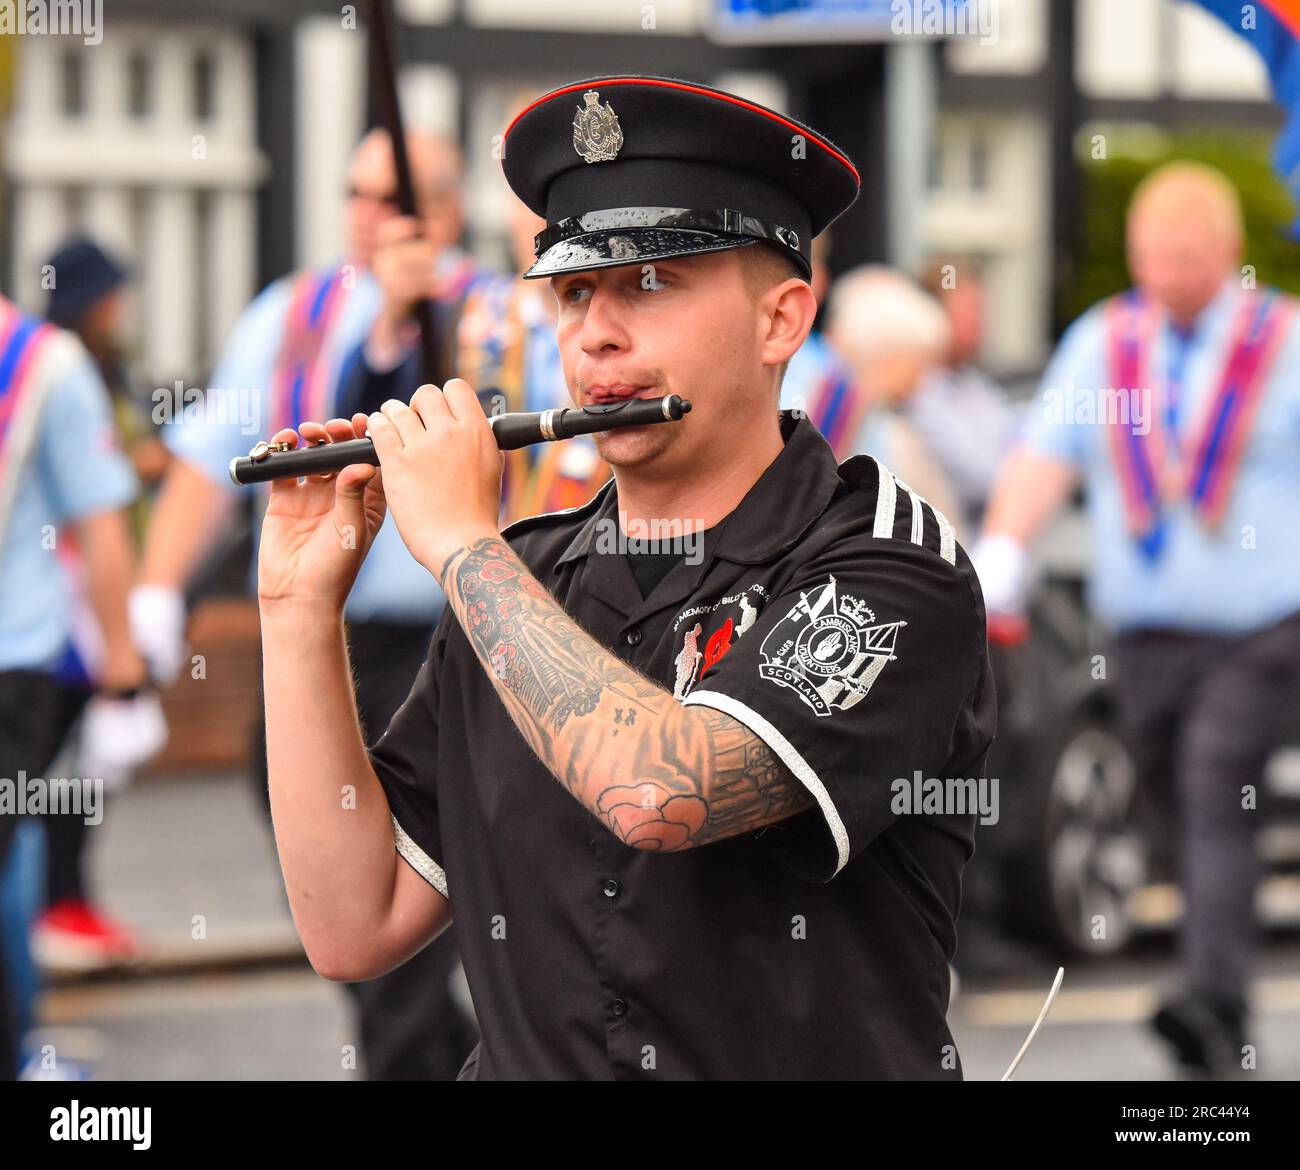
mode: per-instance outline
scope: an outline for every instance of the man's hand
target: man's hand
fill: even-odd
[[[184,598],[180,589],[156,584],[142,584],[136,586],[128,596],[128,611],[132,640],[147,663],[150,675],[158,685],[169,686],[179,675],[184,661],[186,615]]]
[[[417,390],[409,406],[391,399],[378,412],[368,417],[368,426],[382,465],[386,497],[403,540],[415,558],[439,579],[449,556],[479,539],[497,535],[504,458],[476,394],[464,380],[452,379],[443,390],[427,384]]]
[[[116,787],[128,781],[136,770],[156,754],[167,741],[167,726],[158,695],[150,690],[130,698],[117,698],[106,695],[97,695],[91,699],[83,718],[82,732],[77,751],[77,776],[100,779],[107,785]]]
[[[422,232],[419,222],[411,217],[395,216],[384,221],[376,230],[376,248],[372,268],[383,295],[381,317],[392,325],[408,318],[416,301],[433,298],[436,291],[436,263],[444,244]]]
[[[339,614],[385,514],[384,486],[378,468],[368,465],[351,465],[339,471],[306,478],[301,484],[294,477],[274,481],[263,523],[259,550],[258,597],[263,609],[283,602],[304,603]],[[341,441],[364,436],[367,429],[366,415],[356,414],[351,422],[337,418],[325,424],[307,422],[300,427],[302,440],[312,445],[324,441]],[[298,435],[290,428],[275,434],[273,441],[297,445]]]
[[[989,640],[998,645],[1013,646],[1023,642],[1028,635],[1028,622],[1025,613],[1029,579],[1028,552],[1018,541],[999,533],[981,537],[969,554],[980,582],[985,604]]]

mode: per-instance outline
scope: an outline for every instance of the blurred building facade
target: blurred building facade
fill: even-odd
[[[397,0],[404,109],[410,124],[442,130],[461,140],[467,160],[469,232],[474,250],[503,264],[505,188],[499,173],[499,135],[520,100],[576,76],[633,72],[694,77],[789,110],[823,130],[863,164],[864,192],[859,204],[834,230],[832,268],[881,259],[910,265],[932,250],[973,257],[991,292],[984,362],[998,372],[1025,372],[1042,365],[1052,339],[1051,295],[1076,220],[1073,143],[1092,123],[1121,121],[1171,127],[1194,119],[1275,126],[1263,71],[1248,49],[1201,12],[1174,0],[998,0],[996,39],[938,43],[908,38],[879,44],[722,44],[706,36],[708,0],[607,0],[582,7],[532,0]],[[61,37],[24,39],[3,157],[8,187],[4,289],[29,308],[43,304],[41,262],[67,233],[84,229],[121,253],[137,272],[139,376],[157,385],[200,385],[239,308],[267,281],[295,266],[328,261],[341,243],[345,159],[369,121],[364,5],[306,0],[113,0],[97,47]]]

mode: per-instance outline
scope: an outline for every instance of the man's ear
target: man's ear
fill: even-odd
[[[772,287],[761,297],[763,329],[761,359],[764,365],[778,366],[790,359],[810,333],[817,311],[817,302],[810,285],[801,279],[791,278]]]

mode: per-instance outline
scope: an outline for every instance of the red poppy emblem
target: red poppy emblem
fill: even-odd
[[[734,624],[733,619],[728,618],[724,625],[709,638],[705,650],[702,672],[706,671],[719,661],[731,649]]]

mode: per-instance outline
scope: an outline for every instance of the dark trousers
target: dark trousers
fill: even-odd
[[[32,778],[47,778],[45,774],[86,701],[87,693],[66,688],[49,674],[27,671],[0,671],[0,778],[17,784],[20,771]],[[0,1080],[13,1080],[17,1077],[20,1039],[16,1025],[17,1015],[5,963],[0,960]],[[17,816],[0,813],[0,864],[7,858],[18,821]],[[83,828],[79,818],[54,814],[46,816],[47,828],[62,833],[64,821],[76,820],[79,828]]]
[[[406,963],[378,979],[345,985],[354,1001],[366,1076],[373,1080],[453,1080],[478,1038],[476,1025],[451,996],[450,980],[459,959],[452,926]],[[367,744],[376,741],[408,694],[429,648],[433,628],[400,623],[352,622],[347,629],[359,712]],[[261,800],[267,801],[264,725],[253,771]]]
[[[66,900],[88,901],[85,873],[85,848],[88,837],[88,827],[82,817],[46,817],[45,823],[47,844],[47,881],[44,905],[48,907]]]
[[[1262,870],[1254,837],[1267,813],[1263,783],[1264,766],[1293,719],[1300,690],[1300,612],[1279,623],[1241,638],[1147,629],[1117,639],[1112,677],[1120,703],[1122,721],[1142,777],[1174,812],[1184,916],[1180,937],[1180,965],[1188,992],[1244,1008],[1259,943],[1254,901]]]

